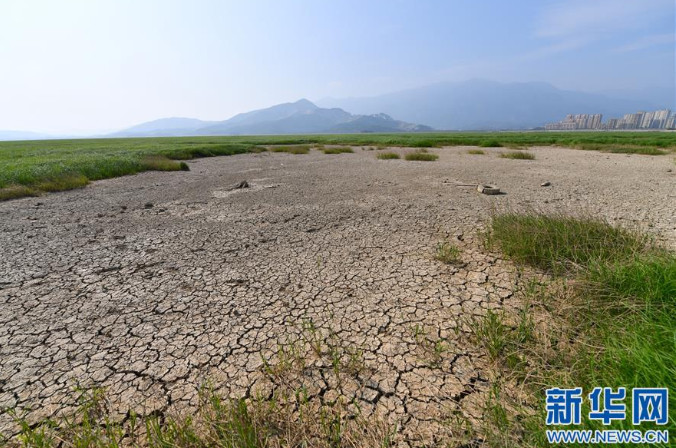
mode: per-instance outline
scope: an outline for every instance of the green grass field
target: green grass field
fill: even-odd
[[[512,446],[514,439],[501,439],[499,434],[514,432],[512,427],[520,418],[526,428],[528,446],[549,446],[544,435],[545,429],[541,397],[546,387],[582,387],[586,392],[597,386],[627,387],[658,387],[676,390],[676,254],[656,244],[650,237],[633,230],[612,226],[599,218],[507,213],[493,218],[486,240],[488,247],[498,248],[512,261],[555,275],[562,283],[553,283],[549,292],[545,284],[531,290],[516,325],[503,322],[504,314],[489,313],[475,328],[475,334],[490,356],[503,366],[505,376],[516,380],[535,397],[538,414],[518,417],[518,411],[504,411],[511,417],[496,419],[494,437],[503,441],[489,446]],[[669,403],[669,423],[663,428],[673,432],[676,425],[676,399],[672,392]],[[601,423],[584,419],[583,429],[602,429]],[[624,420],[612,424],[612,429],[636,429]],[[548,323],[547,330],[537,329],[535,322],[544,318]]]
[[[93,180],[108,178],[150,170],[185,170],[187,165],[172,161],[203,157],[238,154],[262,150],[269,145],[302,145],[307,148],[326,145],[373,146],[380,148],[393,146],[421,148],[458,145],[495,147],[561,146],[618,153],[635,153],[651,155],[662,155],[676,150],[676,132],[551,132],[454,133],[448,132],[416,134],[355,134],[286,136],[210,137],[57,140],[39,141],[0,142],[0,200],[81,187]]]

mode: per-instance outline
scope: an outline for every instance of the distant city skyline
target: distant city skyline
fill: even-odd
[[[561,121],[545,125],[545,130],[622,130],[641,129],[645,130],[650,129],[656,130],[671,129],[676,129],[676,112],[672,112],[669,108],[653,111],[639,111],[635,113],[629,113],[620,118],[610,117],[604,124],[602,114],[569,114]]]
[[[0,3],[0,56],[4,69],[0,71],[0,129],[63,133],[87,133],[109,131],[163,117],[194,117],[206,120],[223,120],[238,113],[304,98],[314,100],[377,95],[440,82],[482,78],[503,82],[542,81],[563,89],[644,98],[670,98],[659,107],[675,107],[674,1],[595,0],[448,2],[401,0],[344,1],[274,0],[225,1],[213,0],[94,0],[5,0]]]

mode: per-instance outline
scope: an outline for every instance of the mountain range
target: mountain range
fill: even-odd
[[[383,113],[364,115],[354,115],[339,108],[320,108],[305,98],[295,102],[281,104],[267,108],[239,114],[225,121],[204,121],[187,118],[170,118],[157,120],[145,123],[114,133],[111,137],[127,137],[172,136],[189,135],[193,136],[206,135],[249,135],[272,134],[345,133],[376,132],[414,132],[431,130],[431,127],[398,121]]]
[[[350,98],[327,98],[313,103],[305,99],[239,114],[225,121],[207,121],[191,118],[165,118],[144,123],[108,135],[94,135],[90,137],[149,137],[172,136],[280,134],[390,132],[414,132],[434,130],[497,130],[532,129],[563,119],[567,114],[582,113],[602,113],[605,120],[641,110],[651,110],[676,107],[673,89],[642,89],[631,91],[611,91],[601,94],[564,90],[542,82],[507,83],[476,79],[460,82],[447,82],[370,97]],[[66,137],[18,131],[0,131],[0,140],[22,140]]]
[[[660,105],[644,99],[623,99],[622,97],[563,90],[544,82],[506,83],[477,79],[460,82],[447,82],[371,97],[335,99],[330,97],[317,102],[324,107],[340,107],[358,114],[385,113],[403,120],[424,124],[440,130],[477,130],[530,129],[563,119],[567,114],[586,113],[602,113],[604,118],[617,117],[639,110],[650,110],[673,107],[674,99],[665,96]]]

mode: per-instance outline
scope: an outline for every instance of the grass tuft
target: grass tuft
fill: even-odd
[[[405,155],[405,160],[410,161],[436,161],[439,157],[438,155],[425,152],[421,151],[414,152],[408,153]]]
[[[396,153],[392,152],[381,152],[376,155],[377,158],[383,160],[389,160],[400,159],[400,155]]]
[[[337,154],[348,153],[352,153],[354,152],[352,148],[347,146],[339,146],[341,147],[336,147],[324,148],[323,150],[324,154]]]
[[[485,151],[477,149],[471,149],[467,151],[468,154],[477,155],[484,155],[485,153]]]
[[[662,149],[658,149],[658,147],[631,145],[610,145],[590,143],[576,145],[576,148],[584,150],[592,150],[612,153],[625,154],[659,155],[664,155],[669,153]]]
[[[184,162],[180,162],[161,155],[151,155],[143,158],[141,161],[142,166],[147,170],[170,171],[189,170],[188,165]]]
[[[67,174],[57,178],[42,181],[36,184],[35,187],[38,191],[49,192],[55,192],[85,187],[89,183],[89,179],[85,176],[80,174]]]
[[[499,157],[503,158],[521,160],[533,160],[535,159],[535,155],[531,153],[520,151],[512,151],[514,152],[509,152],[501,153]]]
[[[33,188],[22,185],[10,185],[0,189],[0,201],[4,200],[15,199],[23,197],[33,196],[37,196],[41,193]]]
[[[518,262],[555,273],[561,273],[594,263],[611,261],[630,257],[649,246],[649,239],[629,230],[610,226],[607,222],[594,218],[577,218],[562,216],[551,216],[540,214],[503,214],[493,217],[486,241],[490,248],[494,243],[508,256]]]
[[[298,155],[301,154],[308,154],[310,150],[310,145],[294,145],[292,146],[274,146],[270,148],[270,151],[280,153],[280,152]]]
[[[435,258],[436,259],[446,264],[454,264],[460,262],[460,256],[461,252],[458,247],[448,242],[439,242],[436,249]]]

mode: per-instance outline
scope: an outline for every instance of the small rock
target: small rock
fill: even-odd
[[[250,188],[250,187],[249,183],[245,180],[244,180],[232,187],[233,190],[238,189]]]
[[[154,204],[150,202],[146,202],[148,203],[145,203],[144,207],[145,209],[149,209],[154,207]]]
[[[480,184],[478,185],[477,186],[477,191],[483,194],[490,195],[495,195],[500,194],[500,190],[497,186],[493,185],[486,185]]]
[[[541,185],[541,187],[546,187],[551,186],[551,182],[547,181],[545,183],[544,181]]]

